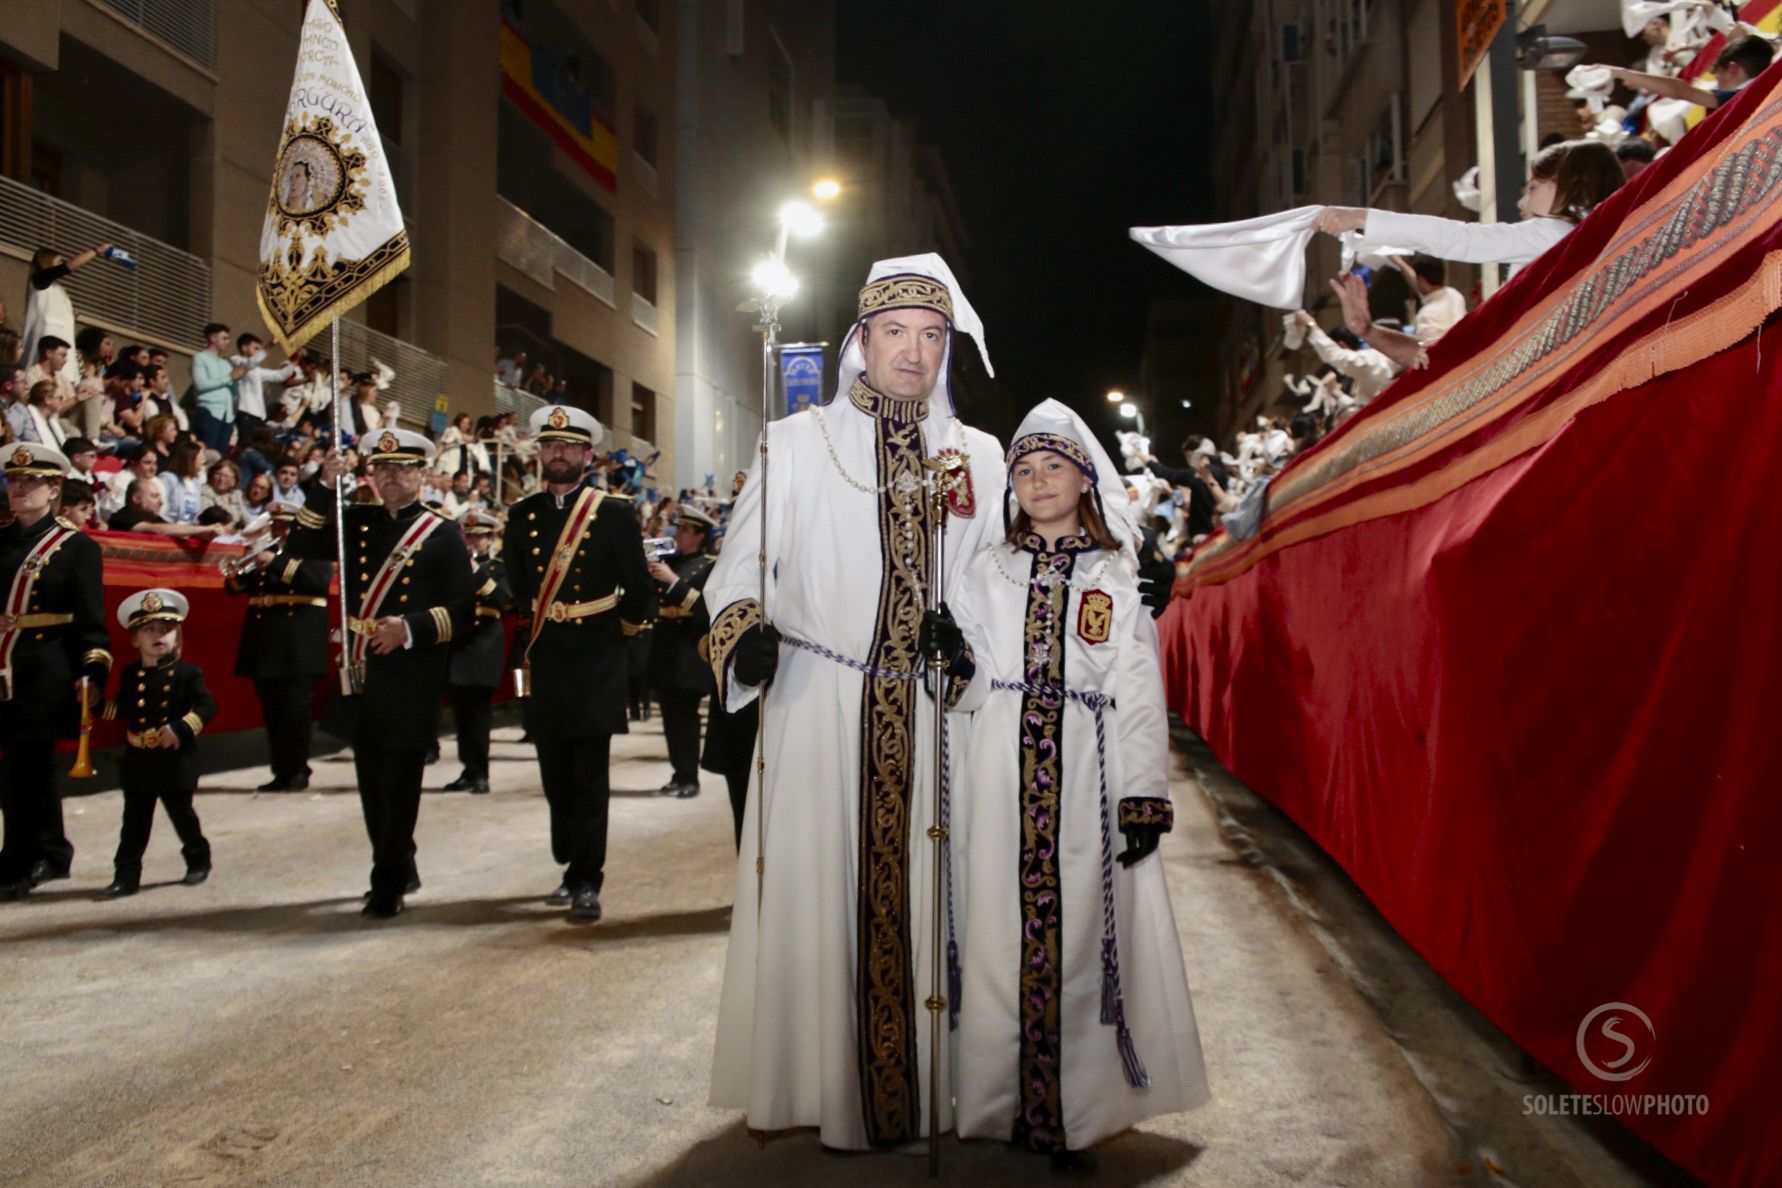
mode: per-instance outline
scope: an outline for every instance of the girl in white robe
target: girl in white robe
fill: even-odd
[[[1147,1118],[1197,1107],[1209,1096],[1195,1020],[1156,839],[1172,823],[1167,728],[1156,630],[1134,577],[1130,501],[1111,462],[1080,419],[1054,400],[1030,412],[1009,452],[1010,486],[1021,500],[1006,541],[984,548],[970,563],[952,602],[973,671],[956,708],[972,713],[953,795],[954,912],[961,977],[956,1038],[956,1114],[959,1136],[1009,1140],[1064,1159]]]

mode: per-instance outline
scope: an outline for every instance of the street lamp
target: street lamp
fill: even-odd
[[[1123,403],[1126,399],[1124,393],[1118,390],[1109,390],[1106,395],[1107,402],[1117,405]]]
[[[751,278],[758,292],[765,301],[770,300],[776,305],[783,304],[796,295],[799,283],[796,277],[781,258],[769,256],[757,263],[751,273]]]
[[[822,202],[829,202],[838,197],[842,191],[842,185],[837,179],[827,177],[818,180],[813,183],[811,190],[813,197]]]
[[[1141,409],[1137,404],[1123,399],[1119,407],[1120,416],[1124,419],[1137,421],[1138,432],[1146,435],[1147,431]]]

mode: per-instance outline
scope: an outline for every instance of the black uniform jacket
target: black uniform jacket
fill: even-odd
[[[228,592],[255,599],[268,598],[280,600],[278,605],[251,605],[246,609],[234,671],[237,677],[265,680],[323,676],[329,671],[328,648],[330,609],[327,600],[333,569],[331,561],[295,557],[287,545],[280,548],[269,566],[225,581]]]
[[[584,604],[618,593],[616,608],[590,617],[552,621],[549,607],[533,607],[559,536],[580,489],[560,499],[546,489],[512,506],[504,536],[503,557],[520,611],[546,616],[529,656],[531,701],[527,722],[535,739],[559,740],[625,732],[628,706],[627,640],[652,619],[656,604],[655,586],[647,571],[639,525],[628,503],[604,498],[555,598],[559,604]],[[513,647],[515,664],[525,655],[526,628]]]
[[[344,699],[349,737],[355,748],[425,749],[432,743],[435,713],[446,686],[451,641],[469,629],[473,619],[473,581],[469,555],[458,526],[449,520],[441,522],[403,566],[376,617],[401,616],[409,628],[413,644],[381,656],[367,647],[366,683],[362,695]],[[363,592],[419,516],[435,516],[416,501],[393,516],[381,505],[351,504],[345,509],[346,569],[342,582],[349,616],[360,617]],[[327,484],[314,483],[286,547],[294,557],[325,559],[335,554],[334,491]]]
[[[141,781],[166,781],[171,787],[194,788],[200,778],[197,736],[216,715],[218,707],[206,684],[201,669],[184,659],[172,658],[150,668],[138,660],[127,665],[120,674],[116,699],[105,704],[103,718],[121,721],[131,735],[143,735],[167,725],[179,741],[178,749],[146,748],[127,741],[121,766],[122,781],[127,788]]]
[[[656,689],[709,692],[714,688],[710,662],[700,656],[700,644],[710,630],[710,617],[703,599],[703,588],[716,559],[701,553],[669,557],[664,563],[677,574],[677,580],[659,595],[660,603],[650,659],[650,681]]]
[[[451,686],[493,688],[500,687],[505,673],[504,630],[501,616],[513,607],[514,599],[504,563],[499,559],[473,557],[473,577],[476,614],[472,627],[452,644],[448,679]]]
[[[22,614],[72,615],[69,623],[25,629],[17,638],[10,665],[11,699],[0,703],[0,733],[16,733],[22,737],[72,738],[78,733],[80,716],[75,683],[83,675],[90,679],[96,695],[103,690],[112,663],[104,610],[101,549],[94,540],[75,529],[46,559]],[[27,528],[16,519],[0,526],[0,600],[10,595],[14,580],[30,551],[54,528],[74,530],[74,524],[46,515]]]

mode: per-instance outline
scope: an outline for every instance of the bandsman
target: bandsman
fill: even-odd
[[[301,508],[291,504],[273,503],[269,509],[272,537],[266,547],[232,564],[226,572],[225,589],[248,599],[234,671],[235,675],[253,681],[265,725],[272,776],[258,791],[293,792],[308,789],[311,772],[308,762],[316,680],[327,675],[328,599],[333,569],[331,561],[297,556],[289,549],[289,536]]]
[[[323,560],[335,553],[335,514],[345,515],[346,565],[341,579],[350,628],[344,644],[341,707],[345,732],[350,740],[373,862],[364,915],[390,919],[405,909],[404,895],[420,888],[413,841],[427,751],[432,744],[435,711],[446,689],[450,643],[470,627],[474,615],[471,561],[457,524],[423,508],[419,501],[424,466],[434,451],[427,438],[404,429],[384,429],[362,437],[359,448],[369,466],[370,484],[380,504],[352,503],[337,514],[335,483],[345,466],[337,451],[328,452],[288,544],[294,556]]]
[[[188,600],[173,589],[154,588],[129,596],[119,608],[118,621],[128,631],[140,657],[121,670],[116,700],[107,702],[102,717],[123,722],[127,733],[120,774],[124,804],[120,842],[114,861],[114,880],[103,894],[112,899],[137,894],[157,801],[163,806],[180,839],[187,870],[181,882],[191,887],[205,882],[211,873],[211,850],[192,802],[200,778],[197,737],[218,711],[200,668],[179,655],[184,622],[189,612]]]
[[[547,901],[569,906],[571,919],[586,922],[600,919],[610,791],[608,776],[611,735],[627,732],[628,642],[653,616],[657,597],[645,563],[640,528],[628,503],[612,499],[587,479],[596,444],[604,433],[599,421],[580,409],[553,404],[534,412],[530,425],[542,469],[544,488],[511,507],[502,550],[517,601],[532,614],[525,647],[516,646],[517,659],[532,698],[527,722],[538,753],[541,778],[550,810],[553,857],[565,867],[561,884]]]
[[[452,644],[448,683],[462,773],[443,790],[487,794],[490,790],[490,746],[494,696],[505,670],[503,615],[513,607],[514,598],[503,561],[492,554],[502,525],[498,517],[479,508],[467,508],[457,517],[473,562],[475,619],[472,627]]]
[[[651,561],[648,571],[658,586],[659,610],[649,661],[650,679],[659,703],[672,773],[669,783],[659,790],[659,795],[686,798],[699,795],[700,703],[715,688],[710,666],[700,647],[711,627],[701,594],[715,559],[705,552],[714,524],[710,518],[692,508],[682,507],[674,531],[675,554],[664,560]]]
[[[20,899],[39,882],[68,877],[74,850],[65,835],[53,761],[56,742],[78,735],[82,696],[90,707],[98,704],[112,663],[104,617],[101,550],[95,541],[56,513],[60,489],[70,462],[54,448],[36,442],[5,446],[4,463],[11,517],[0,529],[0,685],[0,799],[4,820],[4,844],[0,848],[0,898]]]

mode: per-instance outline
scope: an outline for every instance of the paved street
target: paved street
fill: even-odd
[[[207,778],[198,803],[217,861],[210,883],[186,889],[173,831],[159,818],[138,898],[102,903],[121,808],[116,792],[68,801],[76,877],[0,910],[0,1039],[7,1089],[0,1129],[0,1183],[26,1185],[261,1184],[338,1185],[927,1183],[918,1157],[827,1155],[803,1132],[756,1145],[737,1116],[704,1104],[732,883],[730,819],[721,781],[709,776],[698,800],[670,801],[643,794],[668,778],[655,723],[615,743],[613,829],[603,923],[576,928],[541,900],[556,882],[531,752],[509,726],[498,731],[494,796],[428,795],[417,835],[424,888],[396,922],[368,923],[357,914],[369,858],[345,756],[320,760],[311,793],[255,796],[264,768]],[[1237,789],[1209,797],[1178,758],[1179,829],[1163,845],[1215,1097],[1198,1113],[1159,1120],[1103,1148],[1096,1182],[1214,1185],[1642,1184],[1587,1136],[1495,1115],[1483,1141],[1474,1124],[1488,1109],[1429,1081],[1432,1064],[1491,1101],[1531,1091],[1500,1074],[1464,1007],[1421,985],[1389,1025],[1331,927],[1360,928],[1375,951],[1397,943],[1377,924],[1345,924],[1270,865],[1252,820],[1243,851],[1227,840]],[[1045,1163],[994,1144],[947,1142],[944,1181],[982,1187],[1043,1179]],[[431,784],[456,775],[449,739]]]

